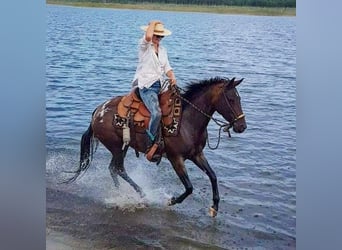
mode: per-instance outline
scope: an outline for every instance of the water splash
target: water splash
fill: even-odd
[[[113,207],[125,210],[133,211],[139,209],[152,206],[155,207],[165,207],[168,201],[172,196],[169,192],[172,188],[172,182],[161,186],[160,169],[143,159],[135,159],[130,158],[126,159],[128,166],[135,166],[133,167],[128,167],[127,172],[132,179],[142,188],[145,196],[141,197],[128,183],[119,177],[120,187],[115,187],[107,167],[108,163],[108,157],[99,152],[92,163],[88,171],[80,175],[76,181],[70,184],[59,184],[73,175],[69,173],[65,173],[65,171],[77,170],[77,161],[74,154],[65,152],[54,153],[48,154],[46,164],[46,174],[49,185],[60,190],[66,191],[70,193],[76,194],[82,197],[87,197],[103,203],[108,207]],[[169,173],[166,171],[165,179]]]

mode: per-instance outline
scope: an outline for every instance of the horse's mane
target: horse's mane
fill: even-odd
[[[197,93],[201,93],[210,86],[220,83],[225,82],[229,82],[229,79],[227,78],[219,77],[215,77],[213,78],[207,79],[196,82],[192,82],[186,85],[185,90],[185,91],[182,95],[182,97],[190,101],[197,97]],[[184,107],[189,103],[185,102],[183,103],[183,107]]]

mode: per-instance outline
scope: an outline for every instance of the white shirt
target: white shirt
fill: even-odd
[[[144,87],[149,88],[155,81],[159,80],[163,82],[164,75],[170,70],[172,69],[169,63],[168,59],[167,50],[163,46],[159,45],[158,52],[158,56],[156,55],[152,41],[147,43],[145,36],[139,40],[139,60],[133,82],[138,80],[138,88],[143,89]]]

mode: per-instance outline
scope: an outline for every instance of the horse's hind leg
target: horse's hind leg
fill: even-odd
[[[142,190],[128,175],[124,167],[124,156],[122,152],[121,152],[113,156],[110,166],[109,165],[110,172],[114,181],[115,186],[118,186],[119,184],[117,177],[117,175],[118,175],[124,179],[126,181],[133,187],[135,191],[139,193],[141,197],[144,197],[145,195]]]
[[[115,168],[115,160],[113,156],[109,166],[109,170],[112,178],[114,182],[115,187],[117,187],[118,188],[120,184],[118,180],[117,174],[118,174]]]
[[[217,179],[215,173],[210,166],[205,157],[203,153],[203,152],[199,154],[192,159],[191,159],[201,170],[207,174],[211,182],[213,195],[213,205],[210,210],[210,214],[213,218],[214,217],[217,215],[219,200],[220,200],[218,188],[217,183]]]

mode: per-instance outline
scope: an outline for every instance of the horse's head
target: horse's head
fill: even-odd
[[[215,105],[216,111],[222,115],[230,124],[230,127],[233,127],[234,132],[238,133],[242,133],[247,127],[244,113],[243,113],[240,100],[240,96],[236,88],[236,86],[240,84],[243,80],[243,78],[240,80],[236,80],[234,78],[230,80],[224,80],[219,86],[218,84],[219,90],[217,93],[217,100]]]

